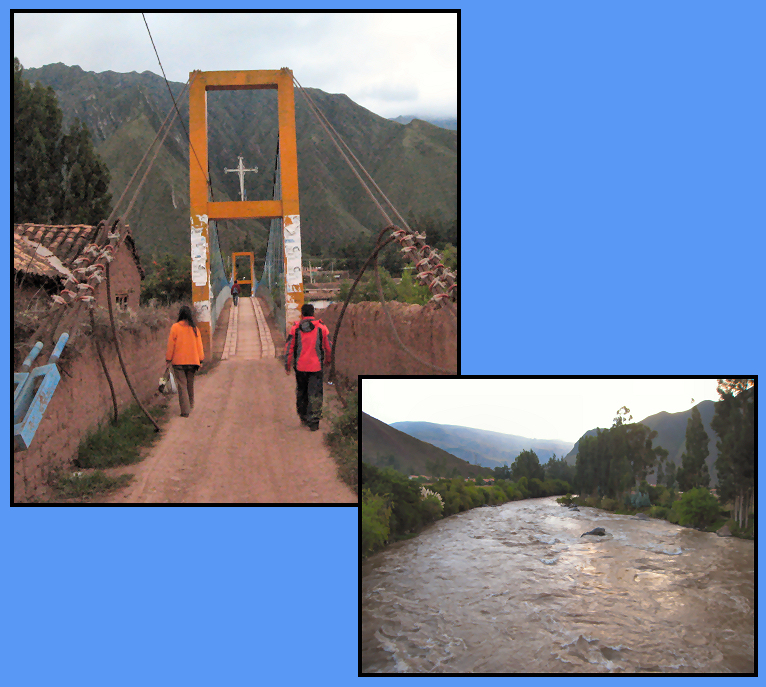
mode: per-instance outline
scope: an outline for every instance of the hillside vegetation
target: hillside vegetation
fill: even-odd
[[[308,93],[405,218],[433,218],[446,224],[457,219],[457,133],[416,119],[405,125],[377,116],[344,96],[307,88]],[[78,117],[90,131],[98,152],[110,168],[112,196],[118,199],[138,162],[173,105],[163,78],[149,72],[120,74],[113,72],[94,73],[59,63],[25,71],[24,78],[53,87],[59,101],[65,126]],[[304,253],[329,256],[350,241],[376,234],[384,225],[378,211],[309,110],[301,93],[295,92],[301,223]],[[239,195],[239,175],[224,172],[224,168],[235,168],[240,154],[248,168],[258,166],[258,172],[245,175],[248,200],[271,199],[277,143],[276,90],[252,91],[220,91],[208,93],[209,168],[215,200],[236,200]],[[184,84],[169,84],[178,104],[184,128],[176,121],[150,173],[129,219],[141,255],[171,252],[180,255],[188,253],[188,170],[189,166],[188,123],[188,96],[180,97]],[[266,221],[228,221],[221,229],[222,250],[262,250],[267,233]]]

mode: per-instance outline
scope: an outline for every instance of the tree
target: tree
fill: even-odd
[[[723,502],[734,501],[734,518],[743,529],[747,528],[748,517],[754,497],[754,438],[755,416],[754,399],[755,383],[753,378],[718,379],[718,392],[721,400],[716,403],[714,416],[711,422],[711,427],[718,435],[717,447],[719,454],[716,464],[719,482],[719,496]]]
[[[397,290],[397,300],[404,303],[424,305],[430,300],[431,295],[427,287],[413,281],[411,269],[404,269],[401,280]]]
[[[545,479],[544,469],[540,464],[537,455],[532,450],[523,450],[514,461],[511,467],[512,479],[516,482],[525,476],[530,481],[533,477],[541,480]]]
[[[676,484],[676,467],[674,462],[670,462],[667,466],[665,477],[665,484],[668,489],[673,489]]]
[[[632,418],[628,407],[622,407],[617,413],[612,427],[608,430],[597,430],[596,436],[586,436],[580,439],[576,464],[575,487],[580,494],[591,494],[614,498],[637,481],[645,480],[648,474],[654,467],[658,459],[664,460],[668,453],[660,447],[653,447],[652,443],[658,433],[639,423],[628,423]]]
[[[63,190],[60,201],[61,205],[57,209],[58,221],[67,224],[96,224],[102,219],[106,219],[110,213],[111,197],[109,190],[110,173],[107,167],[96,154],[88,130],[77,118],[70,128],[69,133],[63,136],[61,144],[62,158]]]
[[[710,482],[709,472],[705,461],[709,453],[708,444],[709,438],[704,429],[699,409],[695,406],[687,423],[686,436],[686,450],[682,456],[682,465],[676,476],[680,489],[684,491],[698,487],[708,487]]]
[[[503,466],[497,467],[493,469],[493,475],[496,480],[504,479],[509,481],[511,478],[511,470],[507,463],[504,463]]]
[[[13,211],[14,222],[61,223],[79,223],[96,224],[107,217],[110,210],[111,196],[108,190],[110,178],[108,169],[95,153],[87,130],[77,119],[67,134],[62,129],[62,113],[53,89],[36,83],[33,88],[23,77],[23,68],[16,57],[14,63],[14,184]]]
[[[557,459],[555,452],[544,466],[545,480],[553,480],[558,479],[573,484],[575,475],[575,468],[565,462],[564,458]]]
[[[153,270],[151,276],[143,280],[141,287],[141,303],[145,304],[154,298],[164,305],[186,300],[190,301],[192,297],[191,282],[189,278],[191,267],[191,260],[189,256],[179,258],[168,253],[152,261]]]

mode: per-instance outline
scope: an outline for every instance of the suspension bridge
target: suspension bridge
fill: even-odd
[[[457,336],[457,284],[455,275],[442,264],[439,254],[426,243],[426,236],[412,230],[288,69],[266,71],[192,72],[187,86],[189,90],[190,237],[192,297],[196,322],[201,330],[206,360],[220,358],[220,367],[199,380],[192,420],[174,418],[149,458],[140,467],[135,485],[114,498],[130,501],[172,502],[237,501],[349,502],[357,497],[336,478],[332,461],[317,436],[303,430],[297,420],[293,382],[285,375],[279,359],[286,332],[298,318],[304,301],[294,102],[294,86],[299,89],[317,120],[381,214],[383,223],[373,251],[352,286],[352,292],[367,267],[374,269],[381,303],[391,330],[389,341],[417,363],[421,373],[457,373],[415,354],[401,339],[384,299],[376,262],[378,253],[390,243],[398,243],[406,258],[414,263],[416,278],[428,287],[437,306],[449,313],[455,340]],[[247,200],[242,177],[247,170],[241,157],[235,171],[240,174],[240,200],[216,201],[208,170],[206,93],[210,90],[277,89],[279,129],[270,200]],[[123,239],[121,230],[179,110],[174,98],[174,105],[107,220],[102,222],[78,272],[105,278],[107,293],[110,285],[109,261]],[[220,221],[249,218],[269,219],[270,231],[263,272],[258,279],[252,261],[240,280],[250,286],[250,293],[232,308],[230,284],[237,276],[237,254],[233,254],[229,279],[219,242]],[[39,333],[46,344],[69,332],[89,309],[91,322],[95,299],[87,297],[57,298]],[[118,215],[118,209],[146,160],[148,165],[125,211]],[[114,327],[110,298],[110,317],[121,368],[137,402],[144,408],[129,380]],[[50,397],[30,401],[36,407],[34,424],[42,421]],[[332,336],[335,345],[348,301],[340,312]],[[69,294],[81,293],[76,274]],[[14,408],[14,418],[24,417],[25,408]]]

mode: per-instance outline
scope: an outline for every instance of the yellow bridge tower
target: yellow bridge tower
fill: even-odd
[[[303,288],[301,263],[300,218],[298,196],[297,150],[295,124],[293,76],[291,69],[280,70],[192,72],[190,76],[189,106],[190,138],[190,205],[191,225],[192,293],[196,319],[202,335],[207,357],[212,346],[209,237],[208,224],[210,220],[257,218],[281,218],[283,229],[285,289],[285,317],[287,330],[300,316],[300,309],[303,304]],[[275,200],[214,202],[210,200],[207,179],[208,157],[206,93],[210,90],[245,90],[249,89],[276,89],[278,93],[279,148],[281,179],[281,198]]]

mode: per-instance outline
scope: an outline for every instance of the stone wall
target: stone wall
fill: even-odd
[[[101,422],[110,420],[114,412],[110,389],[101,367],[93,342],[85,336],[80,336],[75,345],[77,350],[65,351],[65,356],[60,363],[61,379],[41,421],[29,450],[14,453],[14,502],[20,502],[45,495],[47,476],[51,470],[69,465],[76,456],[79,444]],[[165,369],[165,352],[170,325],[169,321],[166,327],[151,331],[147,326],[140,333],[118,332],[122,354],[132,384],[143,404],[158,393],[158,381]],[[114,343],[102,342],[102,351],[117,395],[119,408],[125,408],[135,402],[121,370]]]
[[[387,307],[403,344],[422,360],[445,369],[445,371],[436,370],[415,360],[401,349],[396,340],[380,303],[350,303],[344,315],[336,347],[336,371],[352,380],[358,375],[424,375],[457,374],[457,321],[451,314],[434,303],[423,306],[402,304],[397,302],[387,303]],[[315,313],[326,324],[332,336],[343,304],[334,304],[325,309]]]

